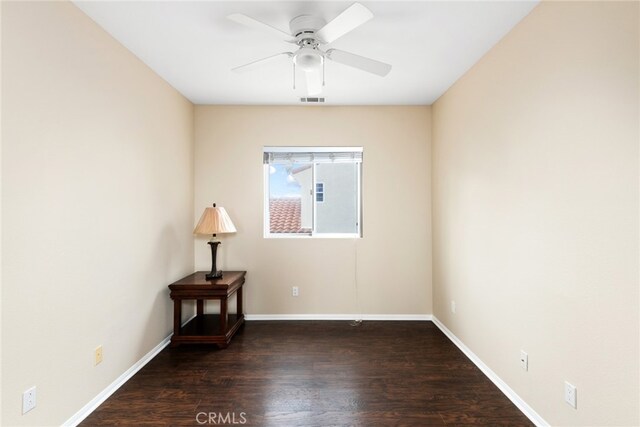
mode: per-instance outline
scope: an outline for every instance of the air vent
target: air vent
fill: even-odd
[[[323,97],[320,98],[316,97],[301,97],[300,100],[300,102],[305,103],[323,103],[325,102],[325,98]]]

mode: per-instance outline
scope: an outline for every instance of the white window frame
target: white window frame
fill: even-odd
[[[269,201],[270,191],[269,185],[270,175],[270,164],[263,162],[263,238],[274,239],[291,238],[295,239],[322,238],[362,238],[363,234],[362,219],[362,162],[355,162],[356,166],[356,182],[357,192],[356,215],[357,221],[356,225],[357,229],[355,233],[318,233],[312,228],[312,233],[270,233],[270,226]],[[310,147],[296,146],[292,147],[280,146],[276,147],[266,146],[263,149],[263,154],[268,152],[283,153],[305,153],[358,152],[363,153],[363,147]],[[316,223],[316,211],[315,207],[316,201],[316,163],[313,163],[312,197],[313,203],[312,208],[313,222],[314,228]]]

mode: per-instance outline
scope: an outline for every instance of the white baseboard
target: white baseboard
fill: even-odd
[[[250,321],[267,320],[265,321],[286,320],[357,320],[372,321],[376,320],[389,321],[428,321],[432,320],[432,315],[428,314],[415,314],[401,315],[379,314],[363,314],[359,315],[355,314],[245,314],[245,320]]]
[[[65,422],[63,423],[63,427],[74,427],[81,423],[88,416],[99,406],[149,362],[161,351],[169,344],[172,334],[170,334],[126,371],[76,413]],[[185,324],[192,319],[195,315],[183,323]]]
[[[550,425],[532,408],[521,398],[494,372],[476,355],[435,316],[432,316],[433,323],[461,350],[485,375],[489,379],[500,389],[505,396],[511,400],[514,405],[538,427],[546,427]]]

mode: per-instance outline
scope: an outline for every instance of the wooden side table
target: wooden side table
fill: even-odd
[[[174,347],[184,343],[205,344],[216,344],[221,348],[226,348],[239,328],[244,322],[242,289],[245,282],[246,271],[233,271],[223,272],[223,278],[208,281],[204,278],[207,272],[200,271],[179,280],[169,286],[171,298],[174,302],[174,331],[171,341],[171,346]],[[196,300],[196,317],[181,327],[182,309],[182,300]],[[220,300],[220,314],[204,314],[204,300]],[[227,299],[235,293],[237,297],[237,314],[228,314]]]

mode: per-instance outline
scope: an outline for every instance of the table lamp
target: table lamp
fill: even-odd
[[[223,233],[234,233],[237,231],[234,225],[226,211],[223,207],[217,207],[214,202],[212,207],[206,207],[199,221],[194,230],[194,234],[207,235],[212,234],[212,239],[207,243],[211,246],[212,260],[212,268],[210,273],[206,274],[206,280],[212,280],[222,277],[222,271],[217,269],[216,265],[217,247],[221,242],[216,240],[216,234]]]

